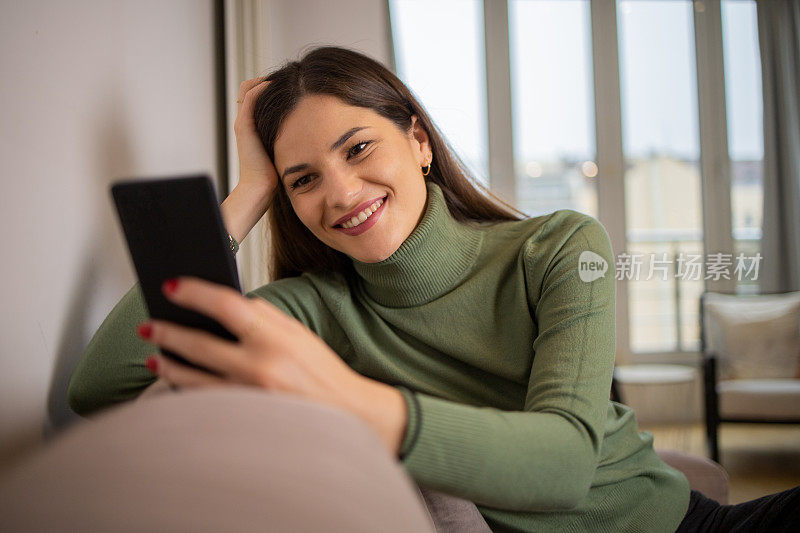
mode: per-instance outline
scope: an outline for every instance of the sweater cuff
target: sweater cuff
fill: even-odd
[[[420,419],[420,411],[419,402],[415,394],[407,388],[402,386],[396,387],[400,390],[406,403],[408,418],[405,434],[399,450],[399,460],[404,460],[410,450],[413,448],[419,433]]]
[[[407,435],[401,448],[402,463],[418,484],[440,491],[451,491],[479,485],[490,467],[487,463],[488,458],[498,455],[498,449],[503,449],[504,445],[495,441],[497,426],[506,426],[507,422],[501,420],[492,425],[493,413],[487,410],[416,392],[410,395],[416,403],[415,430],[413,435]]]

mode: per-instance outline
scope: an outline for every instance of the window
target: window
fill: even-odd
[[[680,259],[703,253],[699,134],[692,3],[688,1],[639,1],[619,0],[618,5],[618,20],[623,141],[627,249],[634,261],[641,260],[641,271],[633,270],[628,286],[629,302],[630,346],[634,352],[675,351],[694,348],[683,341],[696,324],[682,320],[681,307],[696,309],[704,284],[701,276],[683,276],[676,270]],[[655,267],[669,266],[666,272]]]
[[[488,169],[484,48],[483,17],[483,3],[476,0],[443,0],[431,1],[409,0],[392,0],[389,4],[394,43],[397,74],[422,104],[445,137],[477,179],[488,185]]]
[[[398,72],[420,98],[456,149],[484,183],[488,182],[487,94],[507,100],[512,122],[498,126],[501,134],[512,138],[513,153],[493,154],[492,168],[514,168],[515,206],[532,217],[566,207],[603,219],[604,214],[617,224],[605,224],[617,250],[638,258],[639,270],[626,276],[627,316],[616,332],[622,348],[636,354],[692,352],[698,349],[698,297],[708,284],[705,250],[732,236],[734,257],[739,252],[752,257],[761,248],[763,140],[761,78],[755,1],[751,0],[559,0],[433,1],[389,0]],[[720,216],[731,217],[732,233],[704,228],[702,190],[725,186],[703,176],[704,168],[727,144],[730,161],[731,203]],[[507,45],[509,67],[507,80],[486,79],[484,34],[504,35],[503,20],[508,22],[508,42],[488,42],[492,59]],[[715,118],[724,115],[729,131],[700,130],[700,112]],[[619,87],[620,107],[596,108],[595,94],[615,94]],[[757,291],[757,280],[738,281],[731,268],[738,292]],[[602,144],[603,154],[598,153],[597,128],[618,140]],[[598,160],[617,168],[621,158],[624,169],[598,169]],[[714,77],[724,68],[724,88]],[[724,90],[726,104],[724,111],[717,95]],[[701,275],[691,275],[699,257]],[[617,40],[603,38],[616,30]],[[707,48],[696,54],[695,42]],[[619,71],[619,79],[603,75]],[[505,176],[496,183],[508,184]]]
[[[763,202],[763,121],[761,73],[755,1],[722,0],[722,24],[729,153],[730,157],[732,218],[735,254],[742,253],[749,258],[760,251]],[[745,279],[737,282],[737,292],[758,292],[758,282]]]
[[[515,170],[518,209],[533,217],[567,207],[597,217],[597,192],[594,180],[596,176],[591,48],[589,0],[553,0],[543,1],[509,0],[510,52]],[[555,189],[556,194],[547,194]]]

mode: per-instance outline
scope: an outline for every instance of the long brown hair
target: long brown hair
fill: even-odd
[[[427,178],[441,187],[450,213],[459,222],[495,222],[524,219],[525,215],[495,196],[471,175],[464,164],[447,143],[422,106],[403,83],[390,71],[378,62],[357,52],[343,48],[326,46],[312,49],[298,61],[289,62],[266,77],[271,81],[256,101],[254,115],[256,129],[270,157],[274,162],[274,144],[283,122],[303,96],[314,94],[332,95],[349,105],[371,109],[391,121],[404,133],[410,132],[413,114],[428,134],[434,158]],[[353,273],[352,261],[347,255],[324,244],[296,216],[285,189],[278,183],[275,196],[268,210],[272,249],[272,264],[268,266],[272,280],[300,275],[304,272],[337,271],[347,276]]]

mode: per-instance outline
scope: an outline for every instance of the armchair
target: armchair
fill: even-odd
[[[706,292],[700,296],[700,335],[703,370],[705,415],[708,449],[712,460],[719,462],[719,427],[721,423],[800,423],[800,291],[784,293],[749,295],[736,295]]]

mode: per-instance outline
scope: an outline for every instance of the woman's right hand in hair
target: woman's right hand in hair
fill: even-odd
[[[254,113],[254,105],[258,96],[268,84],[263,77],[243,81],[240,87],[237,104],[237,116],[234,123],[239,163],[239,182],[220,207],[221,213],[227,230],[238,242],[242,242],[249,232],[263,216],[272,202],[279,180],[275,169],[255,128]]]
[[[264,89],[270,82],[263,77],[258,77],[243,82],[240,86],[237,102],[237,116],[234,123],[234,129],[236,140],[239,163],[239,183],[247,188],[265,189],[271,195],[278,183],[278,177],[276,171],[256,130],[254,116],[255,101]]]

